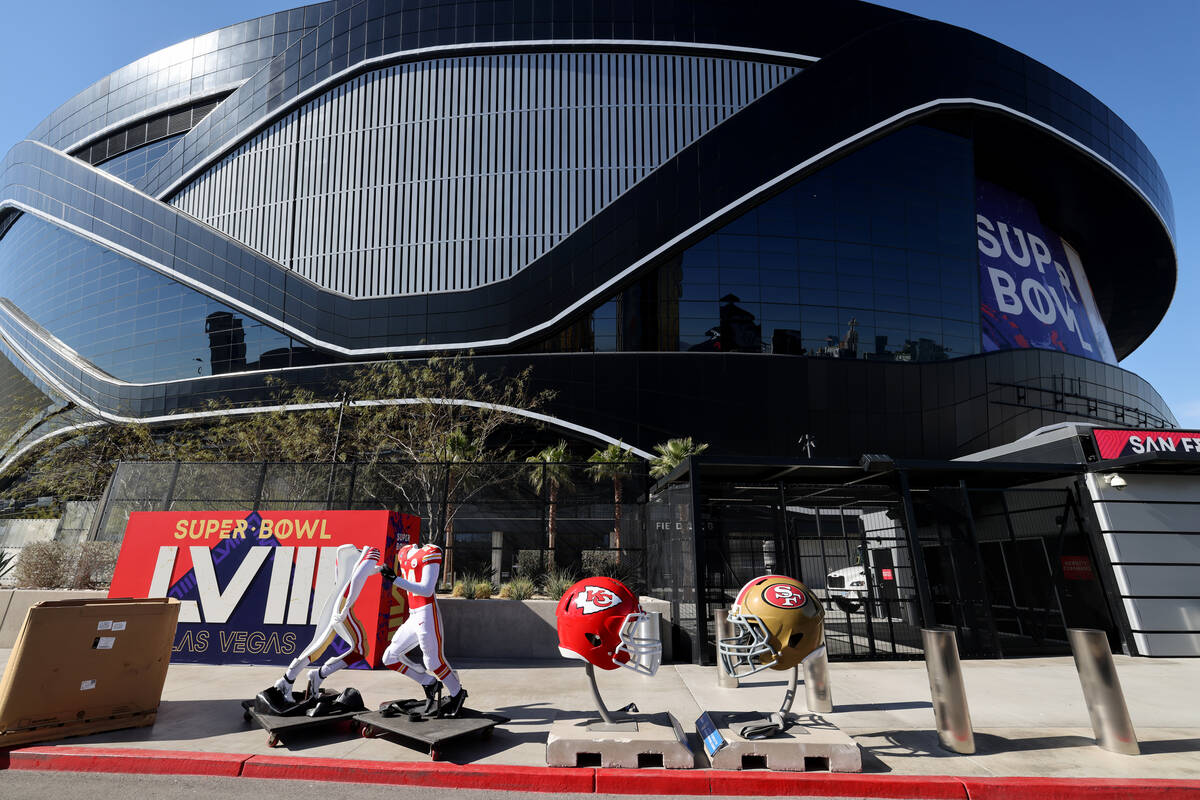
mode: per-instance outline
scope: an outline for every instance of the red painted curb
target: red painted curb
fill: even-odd
[[[119,748],[98,748],[62,745],[19,748],[0,752],[0,769],[225,776],[538,792],[686,795],[787,796],[857,796],[867,798],[949,800],[1200,800],[1200,781],[1160,779],[1154,780],[1046,778],[1038,777],[987,778],[833,773],[800,773],[526,767],[506,765],[459,765],[446,763],[374,761]]]
[[[593,793],[595,789],[595,770],[586,768],[559,768],[500,765],[462,765],[420,762],[389,762],[358,760],[269,756],[252,756],[242,765],[242,777],[377,783],[383,784],[541,792]]]
[[[249,756],[237,754],[135,749],[129,748],[98,748],[74,746],[43,746],[12,749],[7,753],[8,769],[58,771],[97,771],[115,773],[178,774],[236,777],[240,775],[242,764]]]
[[[968,800],[969,796],[961,779],[949,776],[900,776],[889,774],[866,775],[850,773],[805,772],[714,771],[710,773],[711,795],[756,795],[768,797],[793,795],[821,797],[840,796],[874,798],[885,798],[890,800]]]
[[[595,793],[624,794],[697,795],[711,795],[710,771],[699,770],[621,769],[595,769]]]
[[[979,778],[961,778],[971,800],[1179,800],[1200,798],[1200,781],[1161,779],[1134,780],[1130,779],[1050,778],[1033,777]]]

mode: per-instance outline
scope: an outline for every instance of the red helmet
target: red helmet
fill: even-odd
[[[567,658],[583,660],[608,671],[622,666],[647,675],[654,675],[661,661],[662,646],[655,618],[643,612],[634,594],[621,582],[606,576],[582,579],[569,588],[560,601],[556,611],[560,653]]]

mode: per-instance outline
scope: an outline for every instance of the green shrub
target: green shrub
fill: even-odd
[[[478,581],[473,584],[473,595],[474,599],[488,599],[492,597],[495,588],[490,581]]]
[[[627,586],[636,596],[644,593],[642,581],[638,571],[628,555],[622,560],[618,562],[616,551],[608,550],[582,551],[582,561],[585,576],[608,577],[619,581]]]
[[[17,560],[18,553],[14,552],[4,552],[0,554],[0,580],[15,568]]]
[[[523,577],[517,576],[501,587],[499,596],[504,599],[520,600],[528,600],[535,594],[537,587],[533,581]]]
[[[527,579],[535,583],[545,575],[545,551],[538,549],[531,550],[519,550],[516,554],[516,559],[512,571],[514,576],[519,576]]]
[[[617,567],[617,552],[610,550],[586,550],[581,552],[581,563],[583,574],[587,576],[602,576],[613,577],[613,572]]]
[[[577,580],[575,573],[568,569],[561,570],[556,568],[547,573],[543,584],[545,593],[550,599],[559,600]]]
[[[462,579],[455,581],[451,592],[451,596],[456,597],[466,597],[466,584]]]

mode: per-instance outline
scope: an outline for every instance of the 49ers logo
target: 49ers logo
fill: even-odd
[[[798,608],[805,604],[806,598],[804,592],[788,584],[776,583],[768,586],[763,592],[763,599],[772,606],[785,609]]]
[[[618,605],[621,601],[620,597],[608,589],[586,585],[581,591],[576,594],[573,603],[577,607],[581,609],[584,615],[595,613]]]

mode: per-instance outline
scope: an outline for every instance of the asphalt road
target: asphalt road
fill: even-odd
[[[190,800],[194,798],[230,800],[262,800],[279,797],[289,800],[327,800],[331,798],[351,796],[356,800],[430,800],[431,796],[443,800],[651,800],[660,800],[661,795],[562,794],[526,793],[483,790],[453,790],[440,788],[302,781],[270,780],[191,776],[119,774],[2,770],[0,774],[0,797],[27,800],[59,800],[84,797],[139,798],[146,800]]]

